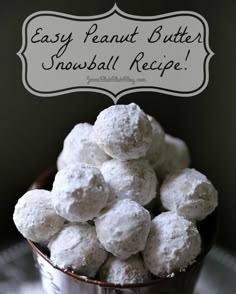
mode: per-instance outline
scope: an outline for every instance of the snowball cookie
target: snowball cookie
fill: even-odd
[[[163,162],[164,158],[164,143],[165,133],[163,129],[159,123],[155,120],[155,118],[149,115],[148,114],[148,118],[151,124],[153,132],[151,145],[147,152],[146,157],[150,164],[155,167],[158,163],[160,164]]]
[[[66,167],[66,163],[64,159],[63,150],[59,155],[57,159],[56,166],[57,164],[57,169],[58,171]]]
[[[58,170],[63,168],[70,164],[78,162],[82,162],[96,166],[100,166],[102,163],[111,158],[99,148],[96,142],[92,125],[87,123],[80,123],[75,126],[67,136],[64,141],[63,150],[59,156],[57,163]]]
[[[48,246],[50,250],[50,258],[53,264],[58,267],[62,269],[70,269],[77,272],[81,275],[91,277],[95,276],[99,268],[104,262],[106,259],[108,254],[101,245],[98,240],[96,236],[95,228],[88,224],[78,224],[72,223],[65,226],[63,230],[58,234],[50,241]]]
[[[95,219],[95,224],[96,228],[97,236],[99,240],[106,250],[122,260],[124,260],[144,249],[149,231],[150,231],[151,219],[149,212],[139,204],[132,200],[128,199],[124,199],[116,202],[105,210],[99,217]]]
[[[189,167],[190,163],[190,157],[188,148],[185,142],[182,140],[176,137],[174,137],[168,134],[165,135],[164,144],[164,160],[159,163],[158,161],[154,167],[159,177],[163,179],[168,174],[176,170],[185,168]]]
[[[203,219],[209,214],[217,207],[218,203],[218,194],[216,190],[210,181],[206,177],[206,176],[199,172],[194,169],[190,169],[186,169],[180,170],[173,173],[166,177],[161,187],[160,194],[161,192],[161,200],[163,205],[166,209],[175,211],[179,214],[189,219],[198,221]]]
[[[181,216],[179,216],[174,212],[164,212],[153,219],[150,232],[143,255],[145,265],[148,270],[155,275],[161,277],[165,276],[175,271],[183,269],[192,263],[201,251],[201,237],[194,223]]]
[[[27,192],[19,199],[15,207],[13,218],[15,224],[20,233],[26,238],[34,242],[46,242],[62,228],[65,220],[57,214],[53,208],[51,200],[52,200],[52,196],[50,192],[45,190],[36,189]]]
[[[109,190],[99,169],[93,166],[82,163],[76,163],[61,170],[56,174],[52,190],[52,203],[57,213],[69,221],[82,222],[90,220],[97,216],[101,210],[105,207],[109,196]]]
[[[111,283],[123,285],[124,284],[128,284],[141,283],[146,282],[151,280],[151,276],[145,267],[142,258],[138,255],[134,255],[127,259],[128,260],[123,261],[111,255],[110,255],[106,262],[102,265],[99,271],[99,279],[106,282]]]
[[[113,158],[112,160],[105,162],[100,169],[111,191],[111,195],[119,199],[123,199],[128,198],[138,202],[140,205],[145,205],[151,201],[156,195],[157,184],[158,184],[156,175],[154,170],[151,166],[146,160],[142,159],[133,160],[125,161],[119,161]]]
[[[97,143],[101,149],[112,157],[122,161],[139,158],[145,155],[151,143],[152,137],[152,127],[145,113],[140,109],[138,105],[132,103],[128,105],[114,105],[102,111],[98,116],[94,126],[94,130]]]

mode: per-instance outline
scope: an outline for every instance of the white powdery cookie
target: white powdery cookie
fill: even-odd
[[[132,200],[128,199],[124,199],[116,202],[111,206],[106,209],[99,217],[95,219],[95,224],[96,228],[97,236],[99,240],[106,250],[111,253],[115,256],[123,260],[127,259],[132,255],[138,253],[144,249],[149,232],[150,231],[151,219],[149,212],[139,204]]]
[[[194,169],[184,169],[175,172],[166,177],[161,187],[160,194],[161,192],[161,200],[163,205],[166,209],[175,211],[179,214],[189,219],[199,221],[203,219],[213,211],[217,207],[218,203],[218,194],[216,190],[210,181],[206,177],[206,176],[199,172]]]
[[[62,228],[65,220],[60,216],[56,214],[51,201],[52,197],[50,192],[45,190],[36,189],[27,192],[19,199],[15,207],[13,218],[15,224],[20,233],[26,238],[32,241],[40,243],[41,242],[46,242]]]
[[[119,161],[113,158],[112,160],[105,162],[100,169],[110,189],[111,193],[111,197],[118,199],[123,199],[128,198],[133,200],[137,202],[142,205],[145,205],[155,198],[158,184],[157,178],[154,170],[150,164],[145,159],[141,159],[125,161]]]
[[[189,265],[194,262],[195,259],[199,254],[201,250],[201,237],[194,223],[181,216],[179,216],[174,212],[164,212],[153,219],[150,232],[143,255],[145,265],[148,270],[155,275],[160,277],[164,277],[176,271],[185,269]]]
[[[190,163],[190,157],[188,148],[185,142],[182,140],[176,137],[174,137],[166,133],[164,141],[163,156],[163,157],[162,161],[158,162],[158,160],[154,166],[158,176],[162,179],[168,174],[177,170],[189,167]]]
[[[99,268],[104,262],[108,255],[98,240],[96,236],[95,228],[88,224],[78,224],[72,223],[67,225],[49,242],[48,246],[50,250],[50,258],[53,264],[58,267],[62,269],[70,269],[77,272],[81,275],[91,277],[93,278],[96,274]]]
[[[82,222],[90,220],[97,216],[101,210],[105,207],[109,196],[109,189],[99,169],[93,166],[82,163],[76,163],[61,170],[56,174],[52,190],[52,203],[57,213],[69,221]]]
[[[57,169],[58,171],[66,167],[67,165],[65,160],[64,159],[63,151],[62,150],[58,157],[56,163]]]
[[[158,163],[159,165],[163,162],[164,158],[164,143],[165,133],[161,125],[157,122],[155,118],[149,115],[148,114],[148,118],[151,124],[153,132],[151,145],[146,154],[146,158],[154,168]]]
[[[150,274],[145,267],[142,259],[140,255],[134,255],[126,260],[121,260],[112,255],[110,255],[106,262],[102,265],[99,271],[99,279],[108,283],[120,284],[121,285],[128,284],[143,283],[151,280],[152,279]]]
[[[128,105],[114,105],[102,111],[98,116],[94,126],[94,130],[97,143],[102,150],[112,157],[122,161],[139,158],[144,156],[150,146],[152,138],[152,128],[147,116],[139,107],[138,105],[132,103]]]
[[[100,166],[104,162],[111,158],[99,148],[96,142],[92,125],[88,123],[80,123],[74,126],[74,127],[67,136],[64,141],[63,148],[61,153],[58,158],[57,163],[58,170],[62,169],[71,164],[78,162],[83,162],[92,165],[96,166]]]

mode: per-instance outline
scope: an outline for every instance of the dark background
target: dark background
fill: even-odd
[[[42,98],[34,96],[25,90],[21,78],[22,63],[16,53],[21,47],[21,33],[23,21],[29,14],[41,10],[51,10],[78,15],[92,15],[107,12],[113,5],[115,1],[55,1],[30,1],[9,1],[1,6],[0,19],[1,24],[0,29],[1,37],[0,48],[1,56],[0,73],[1,77],[0,84],[0,193],[1,200],[0,231],[2,244],[21,237],[17,232],[12,221],[12,216],[15,203],[38,174],[56,160],[65,136],[75,123],[87,121],[93,123],[98,113],[113,103],[111,99],[101,94],[80,92],[51,98]],[[210,178],[215,185],[219,192],[220,204],[220,229],[218,242],[228,248],[236,250],[236,240],[235,231],[236,215],[235,211],[236,203],[235,187],[236,163],[236,135],[235,131],[236,121],[236,83],[235,79],[236,25],[236,1],[208,1],[146,1],[129,1],[116,1],[121,9],[127,13],[139,15],[155,15],[180,10],[192,10],[203,15],[209,23],[210,33],[210,46],[215,54],[210,62],[210,78],[208,86],[200,95],[188,98],[175,97],[150,92],[134,93],[121,98],[120,103],[136,102],[148,113],[154,115],[168,132],[185,140],[190,147],[192,158],[192,165]]]

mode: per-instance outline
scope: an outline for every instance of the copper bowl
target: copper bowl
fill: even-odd
[[[103,282],[101,281],[87,278],[68,271],[64,271],[53,265],[49,258],[49,252],[44,248],[28,240],[33,252],[37,267],[39,268],[42,283],[45,293],[56,294],[62,293],[63,294],[119,294],[129,294],[133,293],[142,294],[192,294],[205,257],[211,248],[215,240],[218,223],[218,211],[216,210],[203,221],[198,223],[198,228],[202,238],[202,251],[195,262],[183,272],[176,272],[173,277],[157,278],[146,283],[119,285]],[[56,173],[56,166],[51,166],[38,177],[29,189],[46,189],[50,190]]]

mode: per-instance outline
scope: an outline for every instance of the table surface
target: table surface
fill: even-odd
[[[40,282],[37,270],[34,266],[34,262],[32,257],[31,250],[27,242],[23,241],[0,252],[0,294],[16,294],[16,288],[17,290],[17,294],[44,294]],[[207,257],[198,281],[196,287],[194,294],[236,294],[236,257],[219,247],[214,247],[210,252]]]

